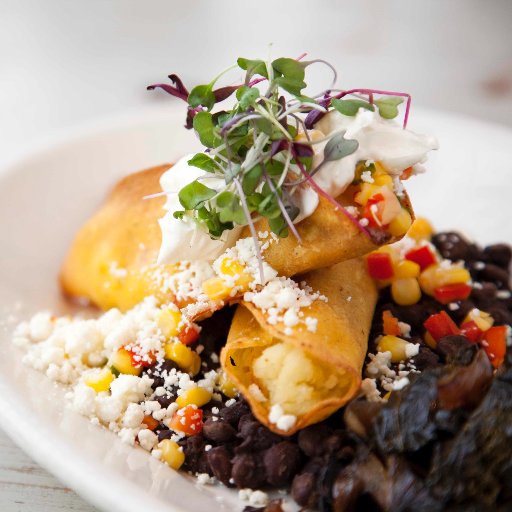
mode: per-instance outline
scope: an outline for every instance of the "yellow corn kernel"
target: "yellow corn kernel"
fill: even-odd
[[[167,343],[164,348],[165,352],[165,358],[174,361],[180,368],[182,370],[188,373],[195,375],[199,372],[201,364],[201,360],[198,354],[182,343],[177,342],[175,343]]]
[[[195,387],[187,390],[175,400],[181,409],[182,408],[188,405],[196,405],[197,407],[201,407],[206,404],[211,400],[212,394],[207,390],[201,387]]]
[[[229,378],[225,372],[222,372],[220,377],[219,384],[220,389],[223,394],[229,398],[234,398],[238,395],[238,391],[233,382]]]
[[[424,335],[424,340],[428,347],[429,347],[432,349],[436,349],[437,345],[437,343],[430,333],[427,330]]]
[[[138,376],[142,371],[142,367],[136,368],[133,364],[131,355],[126,349],[122,348],[115,353],[113,355],[110,361],[111,366],[115,367],[115,369],[121,373],[126,374],[134,375]]]
[[[368,183],[362,183],[360,191],[356,195],[354,199],[355,202],[363,206],[368,202],[369,198],[379,192],[381,188],[380,186]]]
[[[163,335],[167,338],[173,337],[177,335],[179,331],[178,327],[181,321],[182,316],[179,310],[175,310],[169,308],[160,310],[156,318],[157,324],[161,331]]]
[[[410,228],[407,234],[410,237],[418,241],[423,240],[430,240],[434,230],[431,224],[424,218],[420,217],[415,219]]]
[[[398,264],[400,260],[400,256],[396,249],[391,245],[384,245],[377,250],[374,252],[381,252],[389,254],[391,258],[394,265]]]
[[[421,290],[416,278],[410,277],[405,278],[394,279],[391,286],[391,294],[394,301],[400,305],[410,305],[415,304],[421,299]]]
[[[396,336],[389,335],[385,335],[380,339],[378,343],[377,348],[379,352],[391,352],[391,361],[394,363],[398,363],[407,359],[406,350],[407,341],[403,339]]]
[[[475,308],[469,312],[465,318],[463,323],[471,321],[474,321],[477,325],[482,331],[486,331],[492,327],[494,323],[494,318],[488,313]]]
[[[408,230],[411,226],[412,218],[409,212],[404,208],[402,208],[401,213],[392,220],[389,225],[388,230],[391,235],[396,237],[404,235]]]
[[[114,376],[110,369],[104,368],[102,370],[89,375],[84,379],[85,384],[93,389],[97,393],[103,392],[109,390],[110,386],[114,379]]]
[[[379,174],[376,173],[373,177],[374,181],[373,184],[379,186],[385,186],[392,190],[394,189],[392,177],[388,174],[385,173]]]
[[[420,274],[420,270],[421,270],[420,266],[416,263],[412,261],[407,260],[403,260],[396,264],[394,268],[394,273],[397,278],[410,278],[408,277],[417,278]]]
[[[178,470],[183,464],[185,460],[185,455],[182,448],[175,442],[169,439],[165,439],[157,445],[157,449],[161,450],[161,460],[168,464],[172,469]]]
[[[232,289],[222,278],[218,277],[214,277],[207,280],[202,284],[202,288],[203,292],[207,295],[209,299],[214,301],[219,300],[225,299],[229,297]]]
[[[220,272],[227,276],[237,276],[235,283],[238,286],[247,287],[253,280],[252,276],[246,272],[245,266],[239,262],[230,258],[224,258],[220,265]]]
[[[391,396],[392,391],[388,391],[382,398],[384,401],[388,401]]]
[[[469,271],[467,269],[455,265],[445,268],[438,264],[436,264],[428,267],[420,274],[419,281],[422,290],[429,295],[433,296],[436,288],[450,284],[465,283],[469,282],[471,278]]]

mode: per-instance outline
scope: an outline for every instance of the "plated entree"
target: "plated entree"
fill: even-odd
[[[17,327],[13,341],[25,349],[25,362],[68,387],[69,406],[174,468],[188,471],[204,483],[219,483],[238,489],[249,510],[281,511],[283,499],[269,500],[268,491],[285,488],[300,506],[323,510],[506,510],[512,503],[511,464],[512,410],[510,246],[498,244],[481,249],[456,233],[435,233],[427,220],[415,216],[403,182],[420,172],[437,140],[407,130],[411,99],[408,94],[366,89],[336,90],[336,71],[330,88],[315,95],[306,95],[305,72],[309,66],[328,63],[303,57],[269,61],[242,59],[209,83],[188,90],[176,75],[170,75],[171,84],[153,84],[187,103],[186,127],[195,131],[205,151],[128,176],[117,184],[102,207],[78,232],[61,269],[62,290],[72,300],[87,301],[105,311],[93,317],[57,317],[43,311]],[[237,85],[219,86],[220,79],[235,70],[244,76]]]

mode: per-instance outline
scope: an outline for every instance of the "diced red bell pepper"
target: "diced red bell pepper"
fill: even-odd
[[[370,276],[374,279],[378,279],[383,280],[392,278],[394,274],[392,258],[391,258],[390,254],[383,252],[375,252],[367,255],[367,261],[368,269]]]
[[[136,348],[132,346],[125,346],[124,348],[130,355],[132,364],[134,368],[147,368],[153,365],[156,361],[156,357],[154,353],[150,352],[142,356]]]
[[[472,320],[465,322],[461,325],[460,329],[462,335],[466,337],[470,342],[475,343],[479,342],[482,337],[484,331],[479,328],[475,321]]]
[[[374,227],[383,227],[381,221],[382,215],[382,211],[384,207],[384,199],[385,201],[384,194],[378,193],[370,197],[365,205],[362,213],[362,217],[367,219],[369,224],[367,225]]]
[[[382,315],[383,325],[383,331],[385,335],[400,336],[401,334],[401,330],[399,326],[399,322],[397,318],[392,315],[391,311],[385,310]]]
[[[494,367],[497,368],[503,363],[506,352],[506,348],[507,326],[494,326],[485,331],[481,343],[491,362]]]
[[[410,178],[413,172],[413,167],[408,167],[401,173],[400,178],[402,180],[406,180]]]
[[[151,416],[147,415],[142,419],[142,424],[146,425],[149,430],[153,431],[159,426],[159,422]]]
[[[443,304],[447,304],[451,302],[467,299],[470,294],[472,289],[471,286],[465,283],[455,283],[439,287],[434,290],[434,295],[437,301]]]
[[[195,342],[199,337],[200,332],[198,327],[193,324],[188,325],[178,333],[178,337],[179,341],[185,345],[189,345]]]
[[[424,246],[412,249],[405,254],[405,258],[418,264],[422,271],[431,265],[436,263],[436,256],[428,246]]]
[[[445,311],[441,311],[440,313],[434,314],[429,317],[423,324],[434,340],[437,342],[445,336],[454,335],[459,335],[460,331],[458,327],[448,315]]]
[[[188,436],[199,434],[203,428],[203,411],[194,405],[188,405],[180,409],[174,414],[170,422],[170,428],[178,432],[182,432]]]

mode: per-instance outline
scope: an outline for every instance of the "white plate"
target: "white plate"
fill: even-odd
[[[59,265],[76,229],[96,208],[111,184],[126,173],[174,159],[198,147],[192,134],[182,128],[184,115],[182,107],[144,111],[139,115],[102,123],[62,139],[17,161],[0,172],[0,322],[0,417],[2,428],[39,463],[100,509],[119,512],[152,511],[242,510],[243,506],[234,492],[218,487],[199,487],[193,481],[171,470],[140,449],[123,445],[117,437],[64,408],[64,393],[42,375],[22,365],[20,352],[9,344],[15,316],[19,319],[43,308],[63,313],[67,307],[60,299],[57,283]],[[438,229],[459,229],[483,243],[512,240],[510,197],[512,190],[512,130],[462,117],[413,109],[410,128],[438,135],[442,149],[430,159],[428,174],[411,180],[409,189],[417,213],[430,217]]]

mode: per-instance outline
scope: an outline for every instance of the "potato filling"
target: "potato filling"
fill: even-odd
[[[259,357],[254,360],[253,365],[254,374],[262,388],[263,393],[268,397],[271,405],[280,405],[285,413],[299,416],[307,412],[328,395],[335,392],[337,387],[341,384],[336,376],[331,374],[320,364],[312,360],[303,350],[286,343],[277,343],[263,350]]]

